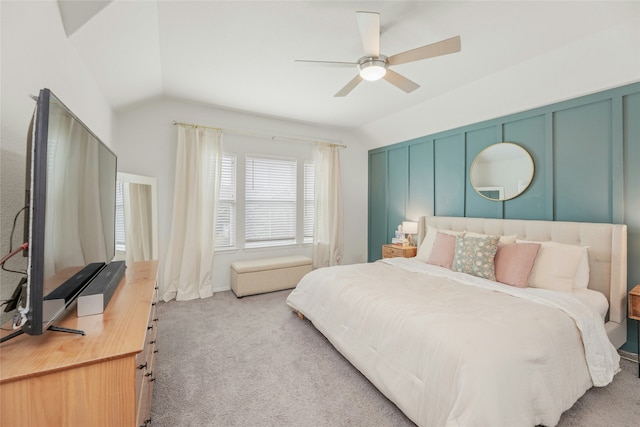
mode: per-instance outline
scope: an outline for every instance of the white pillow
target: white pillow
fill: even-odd
[[[509,244],[516,243],[517,235],[515,234],[513,235],[501,235],[499,239],[499,243]],[[487,237],[491,235],[482,234],[468,231],[465,231],[465,236],[470,237],[482,237],[486,238]]]
[[[588,287],[590,275],[590,270],[588,254],[588,246],[583,246],[583,252],[576,274],[574,282],[574,289],[587,289]]]
[[[415,259],[426,263],[430,257],[433,246],[438,232],[451,235],[458,236],[463,236],[465,231],[455,231],[449,230],[439,229],[435,227],[427,225],[427,232],[423,241],[419,247]]]
[[[566,292],[571,292],[576,285],[576,280],[580,266],[587,248],[579,245],[572,245],[549,241],[543,242],[533,242],[522,240],[517,240],[516,243],[540,243],[541,245],[528,281],[528,286]],[[582,271],[582,275],[580,279],[581,285],[584,280],[584,271]],[[588,282],[588,271],[587,273],[587,284]]]

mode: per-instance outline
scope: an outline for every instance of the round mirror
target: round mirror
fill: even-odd
[[[529,153],[519,145],[508,142],[502,142],[490,146],[481,151],[475,158],[471,166],[470,175],[471,184],[479,195],[490,200],[499,201],[509,200],[516,197],[525,191],[532,181],[534,172],[534,163]]]

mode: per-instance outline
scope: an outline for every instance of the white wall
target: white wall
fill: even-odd
[[[56,2],[12,2],[0,1],[0,49],[1,55],[0,72],[1,106],[0,121],[0,229],[0,253],[7,254],[9,247],[9,238],[14,216],[24,205],[26,135],[29,123],[35,104],[29,95],[38,95],[40,88],[48,87],[104,141],[110,143],[115,125],[115,117],[108,103],[73,47],[66,38]],[[19,279],[18,275],[0,271],[0,299],[8,297]],[[22,226],[19,220],[13,247],[22,243]],[[25,258],[17,257],[11,265],[26,267]],[[0,324],[7,318],[2,317]]]
[[[424,103],[369,123],[359,128],[357,134],[361,141],[367,141],[370,148],[380,147],[530,109],[615,87],[640,80],[640,7],[636,7],[625,22],[601,32],[481,79],[434,98]]]
[[[160,99],[118,112],[118,128],[114,150],[119,157],[119,171],[129,173],[156,177],[158,181],[158,234],[161,269],[161,278],[171,230],[171,224],[177,131],[172,120],[183,122],[230,129],[238,129],[274,135],[336,141],[340,140],[349,147],[341,150],[343,194],[345,205],[344,220],[345,242],[343,264],[366,262],[367,256],[367,190],[368,160],[367,151],[349,132],[278,119],[259,116],[219,109],[204,105],[169,99]],[[269,249],[241,250],[215,253],[213,285],[215,290],[229,289],[229,266],[234,260],[299,253],[310,255],[310,246]],[[266,139],[253,139],[234,146],[234,140],[241,139],[230,135],[225,137],[225,151],[238,152],[268,153],[275,144],[281,148],[289,144],[292,152],[301,150],[300,143],[276,142]]]

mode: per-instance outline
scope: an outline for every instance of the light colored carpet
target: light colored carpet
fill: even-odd
[[[229,291],[217,293],[209,299],[159,304],[158,349],[152,411],[153,426],[414,426],[396,406],[387,399],[328,342],[307,320],[302,321],[285,305],[288,290],[238,299]],[[562,418],[559,426],[568,427],[612,426],[621,427],[640,425],[640,380],[637,376],[637,364],[622,360],[622,370],[607,388],[591,388]]]

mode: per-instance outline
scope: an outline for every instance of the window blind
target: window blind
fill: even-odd
[[[232,154],[224,153],[221,160],[221,170],[219,196],[217,207],[217,213],[215,235],[215,247],[220,248],[235,247],[236,243],[236,156]]]
[[[271,246],[296,243],[296,160],[250,156],[246,156],[245,208],[245,247]]]
[[[126,248],[125,235],[124,207],[124,195],[123,182],[117,180],[116,185],[116,194],[115,217],[115,240],[116,250],[124,252]]]
[[[313,162],[306,161],[304,165],[304,227],[303,231],[304,243],[313,243],[315,208],[315,166]]]

